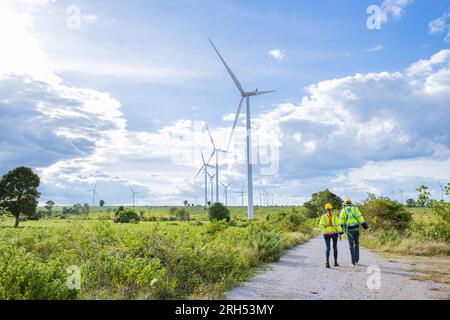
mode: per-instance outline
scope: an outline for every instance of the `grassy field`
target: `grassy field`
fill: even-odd
[[[200,210],[192,213],[192,222],[141,222],[137,224],[116,224],[112,222],[112,214],[101,212],[90,214],[90,220],[80,216],[61,219],[56,218],[22,222],[19,229],[12,228],[13,220],[7,217],[0,218],[0,299],[174,299],[191,298],[209,299],[222,298],[225,291],[250,277],[263,263],[278,260],[284,250],[306,241],[317,233],[312,229],[317,221],[306,219],[297,209],[279,208],[257,208],[255,222],[247,222],[243,208],[236,208],[230,223],[223,222],[209,223],[203,209],[195,208]],[[69,289],[66,283],[71,265],[81,271],[81,289]],[[148,208],[145,214],[146,218],[168,216],[170,208]]]

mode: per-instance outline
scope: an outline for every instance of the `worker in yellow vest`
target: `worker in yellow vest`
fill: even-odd
[[[360,211],[357,207],[353,205],[351,199],[347,198],[344,202],[344,207],[341,212],[340,218],[342,229],[346,234],[349,242],[352,264],[355,265],[359,262],[359,248],[360,226],[361,226],[366,230],[368,226],[365,220]]]
[[[330,268],[330,264],[329,260],[331,251],[331,239],[333,242],[334,264],[335,268],[339,266],[338,261],[338,250],[337,246],[338,238],[341,238],[343,233],[339,217],[338,215],[334,213],[334,210],[332,205],[328,203],[325,207],[326,213],[321,216],[319,224],[320,229],[322,230],[326,246],[326,268]]]

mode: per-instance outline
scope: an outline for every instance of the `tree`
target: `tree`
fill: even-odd
[[[419,186],[416,190],[418,193],[417,201],[417,205],[420,207],[426,207],[430,205],[431,201],[431,194],[428,190],[428,187],[424,185]]]
[[[414,199],[407,199],[406,202],[406,206],[409,207],[416,207],[416,203]]]
[[[18,167],[3,176],[0,182],[0,207],[6,208],[15,218],[15,227],[19,227],[20,217],[21,213],[32,217],[36,212],[38,201],[40,194],[38,188],[40,184],[40,177],[32,171],[32,169],[24,167]]]
[[[139,216],[133,209],[120,207],[115,213],[115,218],[114,222],[117,223],[138,223],[140,220]]]
[[[83,206],[82,210],[84,215],[85,215],[87,219],[89,218],[90,208],[89,204],[85,203]]]
[[[169,210],[169,215],[170,217],[174,217],[176,216],[175,214],[177,210],[177,208],[175,207],[171,207]]]
[[[100,200],[99,204],[101,208],[103,208],[105,204],[105,201],[104,200]]]
[[[185,207],[186,206],[189,204],[188,200],[186,200],[183,202]]]
[[[51,200],[48,200],[46,203],[45,208],[47,211],[47,216],[50,217],[51,217],[52,213],[52,210],[55,205],[55,202]]]
[[[190,214],[187,210],[183,208],[184,209],[180,209],[176,210],[175,215],[177,220],[182,221],[189,221],[190,219]]]
[[[369,197],[364,203],[362,207],[362,212],[370,227],[377,231],[377,229],[384,230],[393,228],[397,230],[402,231],[406,229],[412,220],[412,213],[406,210],[404,206],[400,203],[387,197],[377,197],[373,198]]]
[[[327,189],[326,190],[313,194],[311,199],[303,205],[307,210],[307,216],[310,218],[314,218],[319,216],[323,213],[325,205],[328,203],[332,204],[335,210],[340,210],[342,206],[342,199],[338,196]]]
[[[208,210],[209,215],[209,219],[212,221],[226,220],[228,223],[230,220],[230,210],[220,203],[215,203],[215,204],[209,207],[209,212]]]

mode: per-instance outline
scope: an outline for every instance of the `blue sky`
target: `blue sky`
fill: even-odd
[[[130,183],[140,192],[138,204],[176,204],[202,195],[202,181],[192,179],[201,162],[197,146],[209,153],[209,141],[200,122],[207,121],[219,145],[226,143],[239,98],[237,91],[208,42],[211,37],[246,89],[275,89],[277,93],[253,99],[252,106],[256,145],[276,147],[277,171],[268,175],[262,174],[261,164],[256,164],[255,185],[257,196],[262,187],[273,192],[277,203],[301,203],[317,190],[328,187],[343,197],[350,196],[361,200],[368,191],[401,197],[399,190],[412,197],[416,186],[425,182],[438,194],[438,184],[450,181],[449,132],[447,124],[450,113],[447,103],[450,93],[449,51],[450,33],[450,1],[403,0],[335,1],[229,1],[216,2],[203,0],[127,1],[0,0],[3,11],[0,40],[7,50],[0,54],[0,110],[5,131],[0,134],[2,146],[0,174],[20,165],[31,166],[43,176],[42,200],[53,199],[62,205],[89,201],[87,191],[97,181],[100,195],[108,203],[128,203]],[[245,176],[243,147],[238,145],[243,138],[242,120],[234,141],[237,145],[232,156],[223,160],[222,179],[240,190]],[[384,13],[380,30],[369,30],[367,8],[375,3]],[[68,28],[68,22],[73,16],[73,5],[80,10],[80,28]],[[183,150],[189,158],[178,159],[173,150]]]

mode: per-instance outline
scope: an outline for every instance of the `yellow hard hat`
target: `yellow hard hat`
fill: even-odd
[[[333,209],[333,208],[332,204],[328,203],[325,205],[325,208],[326,210]]]
[[[349,205],[347,204],[352,204],[352,200],[350,198],[346,198],[348,199],[345,199],[344,204]]]

